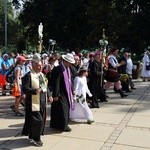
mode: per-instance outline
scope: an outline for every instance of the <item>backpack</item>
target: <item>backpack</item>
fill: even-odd
[[[15,67],[12,68],[8,71],[6,75],[6,79],[7,83],[11,83],[11,85],[14,81],[15,76],[14,75],[14,71]]]

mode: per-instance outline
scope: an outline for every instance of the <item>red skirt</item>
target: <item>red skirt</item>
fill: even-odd
[[[21,92],[20,89],[19,91],[20,87],[18,87],[17,83],[14,83],[13,87],[12,88],[12,95],[15,97],[21,96]]]
[[[6,83],[5,75],[0,74],[0,86],[2,86],[6,85],[7,81]]]
[[[106,80],[109,82],[118,82],[119,78],[119,75],[117,71],[115,70],[108,70],[106,73],[104,79],[105,77],[105,81]]]

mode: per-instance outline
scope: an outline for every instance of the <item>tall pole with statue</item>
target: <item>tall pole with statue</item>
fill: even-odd
[[[102,39],[99,40],[99,43],[101,47],[102,50],[103,48],[103,52],[106,56],[106,48],[108,44],[108,41],[106,40],[105,29],[103,29]]]
[[[40,25],[38,27],[39,40],[38,43],[39,41],[38,53],[41,53],[42,49],[43,38],[42,40],[43,36],[43,26],[41,22]]]
[[[108,43],[107,39],[106,41],[105,29],[103,29],[102,39],[99,40],[99,43],[101,47],[100,57],[101,59],[101,68],[103,72],[104,62],[105,64],[106,51]],[[101,88],[103,85],[103,74],[101,74]]]

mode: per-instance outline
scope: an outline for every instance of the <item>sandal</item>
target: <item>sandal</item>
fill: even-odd
[[[23,113],[17,112],[16,111],[15,116],[19,116],[23,117],[25,115],[21,114]]]

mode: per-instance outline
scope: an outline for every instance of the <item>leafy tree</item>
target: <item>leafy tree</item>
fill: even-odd
[[[24,27],[24,35],[28,42],[33,45],[37,44],[38,37],[38,33],[37,31],[39,23],[42,22],[44,26],[44,45],[48,48],[48,42],[49,38],[56,39],[58,47],[69,48],[72,50],[77,50],[82,48],[99,47],[99,41],[102,37],[102,31],[104,27],[108,38],[110,45],[117,45],[119,48],[124,47],[129,47],[132,51],[140,54],[143,51],[139,51],[150,43],[150,28],[149,30],[150,22],[150,4],[149,0],[107,0],[109,1],[101,0],[75,0],[77,1],[71,0],[34,0],[26,1],[24,0],[25,4],[19,18],[21,22]]]
[[[24,8],[24,9],[20,15],[20,19],[23,25],[27,28],[26,32],[26,36],[30,38],[31,36],[31,41],[32,43],[36,43],[37,39],[38,39],[37,30],[39,23],[42,22],[44,26],[44,42],[47,42],[43,44],[48,44],[48,40],[49,38],[53,38],[54,39],[58,42],[61,47],[69,47],[74,49],[76,46],[79,47],[83,47],[87,37],[86,38],[87,32],[88,30],[86,20],[87,22],[86,13],[86,1],[82,0],[75,0],[77,1],[72,0],[68,1],[68,0],[61,1],[55,0],[50,1],[48,0],[38,0],[34,1],[29,1],[25,3]]]
[[[17,16],[15,16],[13,7],[12,6],[12,2],[9,2],[8,0],[7,7],[7,30],[8,38],[7,36],[8,44],[8,49],[9,51],[13,50],[17,51],[17,47],[18,39],[20,38],[22,31],[21,33],[21,28],[19,20],[18,21]],[[4,16],[5,18],[4,9],[4,1],[1,0],[0,3],[0,21],[1,19],[0,24],[0,43],[1,47],[4,47],[5,40],[4,36],[5,38],[5,27]]]
[[[1,0],[0,3],[0,44],[1,46],[4,45],[4,2]]]

